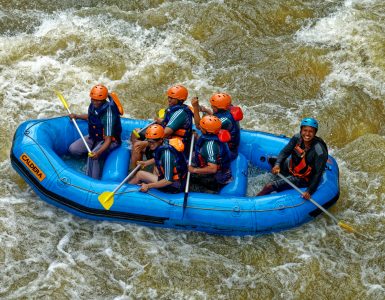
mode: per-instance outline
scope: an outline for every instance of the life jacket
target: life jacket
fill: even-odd
[[[114,136],[112,136],[112,140],[120,144],[121,142],[121,137],[122,129],[120,117],[118,108],[114,101],[110,95],[108,95],[108,98],[104,104],[97,109],[91,102],[88,109],[88,131],[90,138],[96,142],[102,141],[105,137],[103,127],[101,120],[102,116],[107,112],[108,108],[111,108],[112,113],[116,120],[113,130]]]
[[[220,119],[224,117],[229,119],[232,123],[231,128],[229,131],[231,136],[231,140],[228,143],[230,150],[234,152],[237,152],[240,142],[240,127],[239,122],[235,120],[230,110],[219,110],[218,112],[213,114],[216,116]]]
[[[187,113],[188,117],[186,118],[184,123],[182,127],[174,132],[173,136],[181,137],[183,138],[183,142],[185,145],[189,145],[189,141],[191,140],[192,130],[192,126],[193,114],[191,110],[187,105],[183,104],[178,104],[167,108],[164,119],[163,120],[161,124],[163,127],[167,127],[167,125],[170,120],[173,113],[177,111],[178,110],[183,109],[184,112]]]
[[[304,149],[300,146],[304,143],[303,142],[302,138],[300,137],[297,144],[296,145],[293,150],[291,160],[290,158],[289,165],[289,172],[296,177],[301,178],[307,181],[309,181],[312,170],[312,168],[307,160],[307,152],[312,148],[306,149]],[[318,137],[314,137],[313,143],[311,147],[314,147],[315,143],[319,142],[323,144],[326,149],[327,149],[326,143],[320,138]]]
[[[197,166],[202,167],[206,166],[207,164],[201,154],[201,149],[203,145],[206,141],[214,141],[219,145],[220,149],[220,150],[219,154],[217,158],[218,166],[218,170],[225,172],[228,170],[230,170],[231,156],[229,148],[227,144],[220,141],[217,135],[209,134],[204,134],[199,137],[199,138],[196,144],[195,145],[195,162]]]
[[[180,181],[181,185],[181,189],[183,189],[185,185],[186,176],[188,171],[188,167],[186,161],[183,151],[181,152],[177,150],[172,146],[165,140],[164,144],[156,149],[154,155],[155,163],[159,173],[158,180],[164,179],[165,175],[164,169],[161,163],[161,156],[164,151],[168,150],[172,153],[176,160],[176,166],[173,170],[173,181]]]

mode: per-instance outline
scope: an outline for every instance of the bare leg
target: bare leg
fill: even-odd
[[[137,174],[136,174],[134,178],[129,181],[130,184],[137,184],[141,182],[149,183],[153,183],[158,181],[158,177],[152,173],[145,171],[140,170]]]
[[[266,184],[263,188],[257,195],[257,196],[261,196],[264,195],[269,194],[274,191],[273,185],[271,183],[267,183],[269,184]]]
[[[130,169],[136,168],[137,162],[143,160],[143,155],[145,151],[147,146],[148,146],[148,142],[147,141],[143,141],[137,140],[132,146],[131,156],[131,160]]]

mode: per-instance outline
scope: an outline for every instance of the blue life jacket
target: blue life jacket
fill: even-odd
[[[231,139],[228,143],[230,151],[237,153],[240,142],[240,126],[238,121],[235,121],[233,116],[229,110],[220,110],[217,112],[213,114],[220,119],[224,117],[229,119],[231,121],[232,125],[230,130],[229,130],[231,137]]]
[[[161,164],[161,155],[165,150],[169,150],[173,155],[176,159],[176,166],[173,171],[173,181],[180,181],[180,189],[183,190],[185,186],[186,182],[186,176],[188,171],[188,167],[186,161],[186,159],[183,153],[178,151],[165,140],[164,144],[156,149],[154,155],[155,163],[159,173],[158,180],[164,179],[165,175],[163,166]]]
[[[219,146],[220,150],[217,159],[218,170],[215,176],[216,179],[219,183],[224,184],[228,183],[232,178],[230,166],[231,162],[231,154],[227,143],[221,142],[217,136],[213,134],[202,134],[199,138],[195,146],[195,162],[197,166],[202,167],[208,165],[201,154],[201,149],[205,141],[212,141],[216,142]]]
[[[113,130],[114,136],[111,138],[118,143],[121,144],[121,137],[122,129],[120,117],[118,109],[115,103],[109,94],[107,99],[104,104],[97,109],[91,102],[88,109],[88,132],[91,139],[97,142],[104,140],[103,123],[102,125],[101,119],[107,111],[108,108],[110,107],[113,114],[113,118],[117,118]]]
[[[167,125],[170,120],[173,113],[180,109],[182,109],[187,113],[188,117],[186,118],[184,123],[182,127],[174,132],[172,135],[174,136],[178,136],[183,138],[183,142],[185,145],[185,149],[186,149],[190,142],[192,134],[192,126],[193,114],[189,107],[187,105],[183,104],[178,104],[167,108],[165,115],[165,117],[161,124],[163,127],[167,127]]]

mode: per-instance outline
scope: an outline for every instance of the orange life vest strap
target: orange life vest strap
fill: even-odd
[[[173,179],[174,181],[178,181],[180,179],[179,175],[177,171],[177,169],[175,166],[173,169]],[[163,166],[160,166],[161,169],[163,174],[165,174]]]
[[[304,157],[306,153],[305,150],[302,149],[299,144],[297,144],[294,149],[295,152],[302,158]]]
[[[299,164],[293,168],[293,161],[291,158],[289,164],[289,169],[290,173],[296,177],[305,179],[307,181],[309,180],[309,176],[312,170],[312,168],[311,167],[307,165],[305,155],[306,157],[306,151],[301,148],[299,144],[297,144],[294,149],[295,152],[302,158]]]
[[[306,180],[310,179],[307,177],[310,175],[312,168],[306,164],[305,158],[305,156],[297,166],[293,168],[292,165],[292,160],[290,160],[289,170],[291,174],[292,174],[296,177],[305,179]],[[305,172],[302,171],[305,170]]]

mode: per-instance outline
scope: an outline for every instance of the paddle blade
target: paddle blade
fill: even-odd
[[[346,224],[341,221],[339,221],[338,224],[340,227],[348,232],[352,233],[356,233],[356,230],[349,225]]]
[[[98,196],[98,199],[99,201],[106,210],[108,210],[110,209],[114,202],[114,198],[113,197],[114,193],[112,192],[107,192],[109,191],[105,192],[104,192]]]
[[[140,137],[139,133],[134,129],[132,132],[135,136],[135,137],[139,139]]]
[[[55,93],[58,97],[66,109],[68,109],[69,108],[67,103],[63,96],[59,91],[55,90],[54,91]]]
[[[164,118],[165,114],[165,109],[160,109],[158,112],[158,117],[162,119]]]

